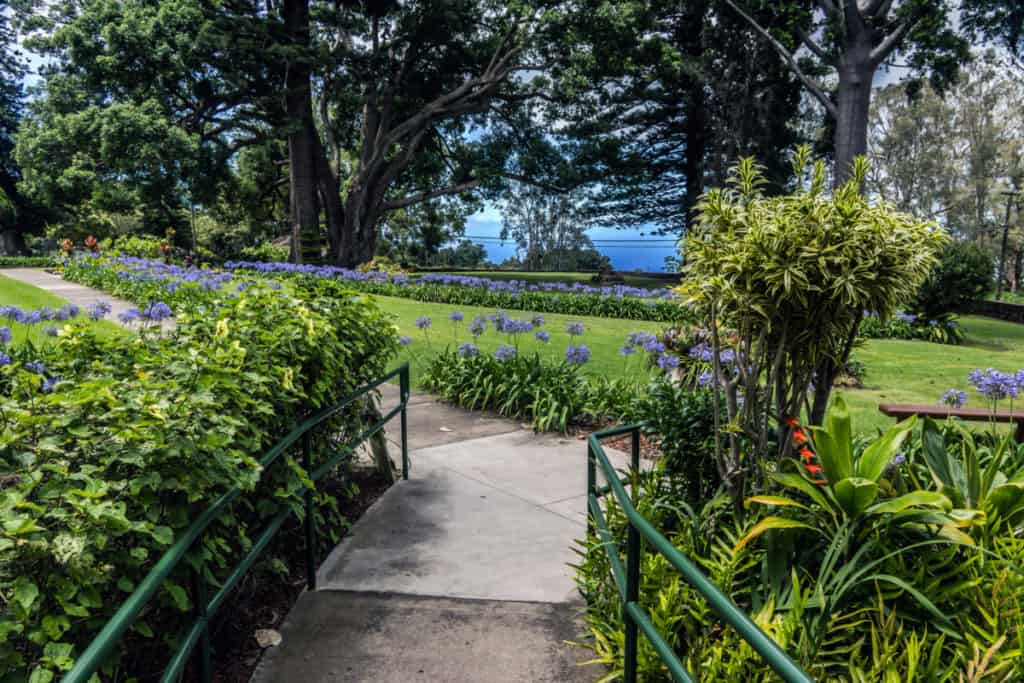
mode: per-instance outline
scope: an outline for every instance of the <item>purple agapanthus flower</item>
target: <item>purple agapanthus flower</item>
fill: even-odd
[[[11,321],[20,323],[24,321],[26,313],[20,308],[13,305],[9,305],[0,307],[0,316],[4,317]]]
[[[565,328],[569,335],[574,336],[581,336],[584,332],[584,324],[581,322],[569,322]]]
[[[46,336],[55,337],[57,336],[59,331],[59,327],[52,325],[44,327],[43,331]]]
[[[30,361],[25,364],[25,368],[30,371],[41,375],[46,372],[46,366],[44,362],[40,361]]]
[[[645,351],[653,355],[659,355],[665,352],[666,348],[664,344],[655,339],[647,342],[644,346]]]
[[[680,363],[680,359],[674,355],[665,353],[658,357],[657,364],[662,370],[669,371],[678,367]]]
[[[119,321],[125,324],[129,324],[138,319],[141,315],[140,309],[133,307],[121,312],[118,316]]]
[[[457,311],[453,311],[448,316],[449,320],[454,323],[461,323],[464,319],[464,313]]]
[[[995,402],[1007,398],[1017,398],[1020,386],[1015,375],[1003,373],[992,368],[986,370],[976,369],[969,374],[968,382],[982,395]]]
[[[487,324],[486,319],[481,314],[474,317],[469,326],[469,331],[473,337],[478,337],[486,331]]]
[[[635,347],[629,344],[625,344],[620,348],[618,354],[624,356],[628,356],[632,355],[636,353]]]
[[[459,345],[457,351],[458,355],[462,357],[475,357],[479,355],[479,349],[475,344],[467,342]]]
[[[162,302],[158,301],[148,304],[142,312],[141,317],[152,322],[160,322],[172,316],[173,312],[169,306]]]
[[[12,360],[10,356],[4,353],[0,352],[0,367],[6,366],[11,364]]]
[[[0,329],[0,343],[5,345],[11,342],[13,336],[11,331],[8,326],[2,326]]]
[[[402,346],[406,346],[412,342],[412,337],[403,335],[398,337],[398,343]]]
[[[41,386],[41,391],[44,393],[52,393],[54,386],[61,382],[62,378],[60,376],[56,376],[44,380]]]
[[[898,320],[909,324],[913,324],[917,320],[917,316],[913,314],[906,313],[901,311],[896,313],[895,316]]]
[[[89,305],[87,308],[88,317],[92,320],[97,321],[103,318],[113,310],[111,306],[108,302],[100,301]]]
[[[542,343],[548,343],[550,340],[550,335],[547,331],[543,330],[539,330],[534,333],[534,338],[538,341]]]
[[[627,335],[627,343],[639,347],[644,347],[649,343],[658,341],[655,335],[647,332],[634,332]]]
[[[711,387],[714,381],[713,373],[709,371],[705,371],[699,375],[697,379],[697,383],[698,387],[705,388]]]
[[[565,354],[565,358],[569,363],[577,365],[582,365],[588,362],[590,358],[590,349],[584,344],[577,345],[571,345],[567,347]]]
[[[517,355],[516,349],[514,346],[502,344],[494,353],[494,358],[500,362],[506,362],[513,359]]]
[[[429,317],[420,317],[415,320],[415,325],[418,329],[425,330],[429,328],[432,323],[432,319]]]
[[[966,392],[955,388],[952,388],[947,390],[943,393],[939,402],[942,405],[954,408],[959,408],[964,406],[968,400],[968,396]]]
[[[21,322],[27,325],[32,325],[37,324],[44,320],[45,311],[42,309],[38,309],[27,312],[24,316],[24,318]]]
[[[534,314],[530,320],[534,327],[539,327],[543,326],[546,322],[545,317],[539,314]]]

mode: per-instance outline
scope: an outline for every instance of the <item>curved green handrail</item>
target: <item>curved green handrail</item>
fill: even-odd
[[[379,431],[396,415],[401,414],[402,478],[408,479],[407,412],[409,392],[409,366],[406,364],[357,389],[341,401],[319,411],[303,421],[267,451],[260,461],[263,471],[292,446],[302,439],[307,474],[314,483],[346,457],[351,455],[360,443]],[[112,649],[117,644],[206,530],[243,491],[235,486],[217,499],[201,513],[162,556],[62,678],[60,683],[87,683],[100,668]],[[247,554],[242,558],[211,600],[205,599],[205,585],[201,568],[197,573],[197,618],[189,628],[165,670],[162,681],[173,681],[184,669],[190,655],[197,645],[202,647],[200,666],[201,677],[208,682],[210,678],[209,621],[225,601],[228,594],[252,566],[294,510],[289,506],[278,511]],[[392,378],[400,377],[400,404],[340,449],[320,468],[313,470],[310,461],[310,432]],[[312,491],[306,490],[306,552],[311,553],[315,538],[311,515]],[[315,588],[315,567],[309,566],[307,582],[310,588]],[[307,554],[307,564],[311,564],[312,556]]]
[[[706,600],[710,608],[726,623],[733,627],[779,676],[788,683],[813,683],[813,679],[804,671],[768,636],[637,510],[603,448],[601,440],[626,434],[631,434],[632,466],[635,472],[639,470],[639,425],[626,425],[592,434],[588,440],[587,472],[588,476],[587,505],[589,522],[602,541],[610,562],[614,579],[622,600],[626,631],[624,677],[625,683],[635,683],[637,674],[636,655],[638,629],[644,632],[675,681],[685,683],[693,680],[680,659],[653,625],[639,601],[641,539],[663,556],[682,576],[684,580]],[[614,496],[628,521],[627,556],[626,569],[622,569],[618,546],[614,541],[602,514],[599,499],[609,490]],[[596,464],[601,467],[607,486],[598,489],[596,482]]]

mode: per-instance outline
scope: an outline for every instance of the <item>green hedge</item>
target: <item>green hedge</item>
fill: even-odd
[[[43,268],[52,267],[57,264],[57,258],[46,256],[0,256],[0,269],[5,268]]]
[[[65,671],[190,520],[217,496],[236,485],[248,491],[210,531],[197,551],[213,580],[225,576],[267,518],[283,506],[300,507],[301,476],[290,457],[262,476],[257,458],[308,413],[336,401],[385,370],[398,345],[391,322],[367,298],[350,292],[321,297],[256,286],[215,296],[181,316],[171,337],[147,333],[132,341],[99,339],[74,322],[43,349],[7,349],[13,361],[0,368],[0,458],[5,484],[0,496],[4,525],[0,538],[0,588],[7,602],[0,623],[0,680],[47,681]],[[190,607],[187,572],[184,566],[134,626],[134,648],[127,646],[118,654],[129,669],[140,644],[165,655]],[[318,511],[328,527],[339,528],[334,500],[320,496]],[[354,427],[355,412],[340,416],[329,432],[335,436]],[[147,671],[157,668],[153,661],[144,661]]]

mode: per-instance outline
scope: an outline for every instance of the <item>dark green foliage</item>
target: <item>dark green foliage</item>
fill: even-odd
[[[660,378],[651,383],[634,405],[631,419],[644,423],[644,433],[659,439],[665,473],[681,484],[686,502],[693,506],[713,497],[721,482],[714,463],[714,427],[713,396],[710,390],[703,389],[694,391],[674,382]],[[725,422],[725,414],[722,410],[721,420]]]
[[[33,257],[5,256],[0,256],[0,268],[20,268],[24,267],[33,268],[44,268],[53,266],[57,264],[57,260],[55,258],[43,256]]]
[[[630,414],[631,406],[642,387],[622,380],[583,377],[575,365],[566,362],[556,363],[545,362],[535,353],[500,361],[489,355],[460,356],[456,351],[447,350],[435,357],[423,374],[423,385],[443,399],[469,409],[490,410],[509,417],[529,419],[536,431],[565,431],[573,423],[585,419],[615,419]]]
[[[934,319],[946,314],[961,312],[974,301],[983,299],[994,289],[994,264],[990,256],[975,244],[968,242],[954,242],[947,246],[928,278],[921,287],[911,306],[912,310],[930,319]]]
[[[82,327],[72,328],[41,350],[23,346],[13,352],[14,363],[0,369],[0,461],[5,483],[0,499],[5,525],[0,537],[0,586],[8,599],[0,634],[0,679],[51,681],[50,674],[65,670],[189,521],[219,495],[237,485],[246,493],[208,534],[192,560],[204,559],[212,581],[224,576],[265,520],[283,506],[301,506],[302,478],[291,455],[263,474],[257,459],[309,412],[338,400],[385,369],[397,346],[390,321],[364,296],[338,290],[327,296],[255,285],[242,292],[206,292],[206,297],[178,303],[177,331],[163,338],[151,332],[134,341],[98,339]],[[151,652],[161,653],[159,638],[174,638],[191,605],[186,565],[135,626],[136,638],[155,638]],[[352,431],[360,417],[355,409],[339,416],[317,439],[316,459],[326,457],[326,444]],[[339,529],[340,522],[334,498],[320,497],[317,506],[326,528]],[[46,363],[45,378],[62,378],[49,393],[40,390],[44,376],[28,370],[25,363],[32,358]],[[147,291],[141,287],[135,293],[143,301]]]
[[[960,345],[966,337],[966,329],[950,314],[944,314],[932,319],[926,319],[922,317],[898,316],[884,320],[876,316],[868,316],[861,323],[858,333],[861,338],[870,339],[888,339],[921,340],[941,344]]]

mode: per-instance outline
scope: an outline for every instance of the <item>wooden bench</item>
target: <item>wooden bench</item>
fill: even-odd
[[[941,420],[951,416],[967,421],[1016,423],[1015,437],[1018,443],[1024,443],[1024,411],[1001,409],[994,412],[988,409],[978,408],[951,408],[946,406],[936,405],[901,404],[879,404],[879,410],[884,414],[901,420],[913,415],[926,416]]]

